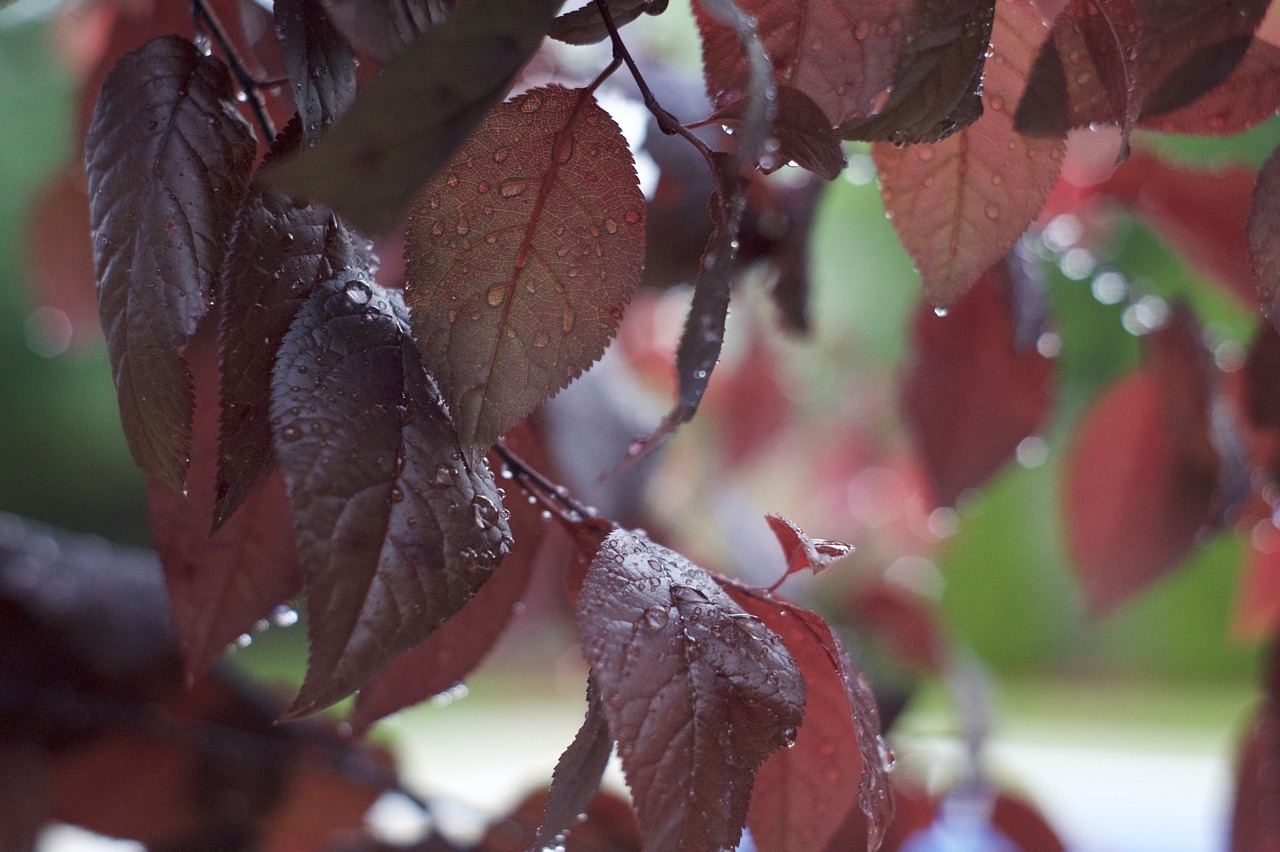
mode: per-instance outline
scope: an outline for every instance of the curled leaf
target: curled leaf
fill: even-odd
[[[786,559],[786,571],[770,589],[774,590],[790,575],[806,568],[812,570],[815,575],[852,552],[853,546],[842,542],[811,538],[793,523],[778,515],[770,514],[765,517],[771,530],[777,538]]]

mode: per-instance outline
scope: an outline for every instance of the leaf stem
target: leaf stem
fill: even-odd
[[[597,512],[592,508],[582,504],[572,497],[564,486],[556,484],[507,447],[504,441],[498,441],[493,448],[495,452],[525,490],[546,508],[552,511],[566,523],[575,524],[596,516]]]
[[[192,0],[192,11],[195,24],[198,28],[204,29],[217,41],[231,71],[250,106],[259,125],[264,133],[266,142],[270,143],[276,137],[276,130],[266,110],[259,90],[266,86],[275,85],[276,81],[261,84],[247,71],[239,55],[215,13],[204,0]]]

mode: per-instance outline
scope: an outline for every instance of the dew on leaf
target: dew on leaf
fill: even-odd
[[[486,529],[495,525],[500,519],[500,513],[498,508],[489,498],[482,495],[476,495],[471,502],[476,524],[479,528]]]
[[[505,198],[511,198],[520,196],[528,189],[529,181],[522,178],[506,180],[499,186],[499,193]]]
[[[493,307],[500,306],[506,297],[507,289],[506,285],[497,285],[489,289],[486,298],[488,304]]]

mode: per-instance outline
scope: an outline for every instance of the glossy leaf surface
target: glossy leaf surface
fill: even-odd
[[[321,0],[281,0],[273,6],[283,59],[288,74],[293,95],[302,121],[303,135],[307,142],[314,142],[321,132],[348,108],[355,95],[356,87],[356,71],[355,58],[351,46],[331,22]]]
[[[644,204],[627,144],[615,122],[584,91],[550,87],[532,90],[495,109],[475,135],[428,185],[414,206],[406,241],[408,290],[419,346],[427,363],[432,364],[464,443],[486,447],[601,356],[639,279],[644,250]]]
[[[229,72],[219,60],[201,56],[188,40],[161,36],[121,60],[105,82],[86,141],[91,220],[102,323],[107,339],[126,439],[138,465],[180,491],[188,462],[193,402],[188,369],[181,350],[210,306],[237,205],[245,190],[256,147],[250,131],[236,113]]]
[[[732,601],[706,573],[677,554],[629,531],[619,530],[610,535],[589,569],[578,600],[577,617],[586,655],[600,689],[609,729],[615,738],[648,850],[698,850],[734,846],[746,818],[755,771],[770,753],[791,741],[804,711],[804,680],[778,636]]]
[[[587,709],[584,721],[573,741],[559,759],[554,770],[542,824],[532,848],[546,848],[556,845],[558,838],[564,838],[578,822],[578,815],[585,812],[597,793],[613,745],[598,692],[593,679],[589,677],[587,689]]]
[[[406,313],[399,295],[346,272],[318,288],[299,312],[283,342],[273,378],[272,420],[278,456],[290,497],[308,602],[310,650],[306,679],[290,713],[297,716],[327,706],[354,690],[394,657],[421,642],[473,596],[512,543],[501,503],[484,458],[461,447],[435,387],[423,370],[408,331]]]
[[[813,538],[804,533],[798,526],[779,515],[771,514],[766,516],[766,521],[782,548],[787,566],[784,574],[775,585],[775,589],[789,575],[802,570],[809,569],[816,575],[827,568],[834,562],[843,558],[853,551],[853,546],[842,542]]]

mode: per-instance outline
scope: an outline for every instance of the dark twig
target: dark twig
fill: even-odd
[[[196,26],[206,30],[218,44],[232,73],[245,96],[268,143],[275,138],[276,133],[273,123],[268,115],[260,93],[261,89],[277,85],[279,81],[258,82],[246,69],[229,37],[214,12],[207,4],[206,0],[192,0],[192,12]]]
[[[526,491],[545,507],[554,512],[565,522],[573,524],[595,517],[597,513],[593,508],[583,505],[571,496],[564,486],[557,485],[508,448],[502,440],[492,447],[514,477]]]

